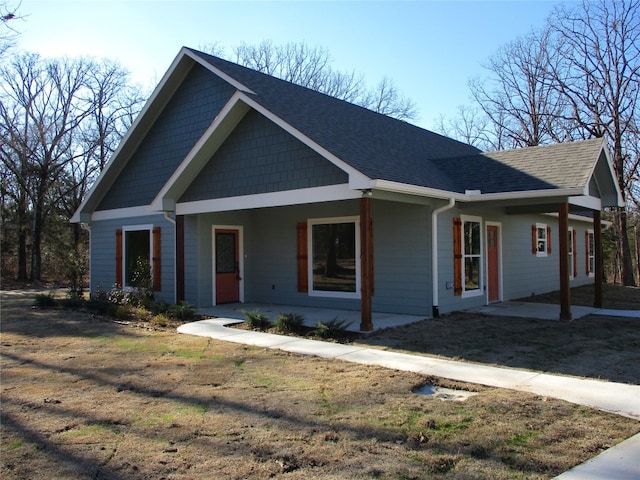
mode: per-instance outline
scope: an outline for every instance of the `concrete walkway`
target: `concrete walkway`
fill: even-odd
[[[238,319],[222,318],[213,318],[183,325],[178,328],[179,333],[203,336],[225,341],[276,349],[299,354],[315,356],[418,373],[427,376],[431,375],[460,381],[516,390],[552,397],[610,412],[627,417],[640,420],[640,386],[547,374],[530,371],[483,365],[342,344],[230,328],[226,325],[242,322]],[[597,479],[628,480],[640,478],[640,433],[630,439],[558,477],[563,480],[593,480]]]

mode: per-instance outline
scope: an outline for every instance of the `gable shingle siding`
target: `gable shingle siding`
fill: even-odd
[[[250,111],[210,160],[178,202],[185,202],[299,189],[337,184],[343,184],[349,182],[347,174],[256,111]]]
[[[99,205],[97,210],[104,210],[144,205],[149,204],[209,125],[233,93],[234,88],[199,65],[195,65],[148,133],[145,138]]]

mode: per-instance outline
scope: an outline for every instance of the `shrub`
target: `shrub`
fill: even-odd
[[[166,313],[160,313],[158,314],[153,316],[151,319],[150,323],[155,326],[160,327],[167,327],[170,323],[170,319]]]
[[[167,311],[168,315],[179,320],[188,320],[192,319],[195,315],[197,309],[192,305],[185,302],[178,302],[180,303],[169,306]]]
[[[318,324],[311,334],[324,338],[338,338],[346,336],[348,329],[352,322],[348,322],[348,323],[344,320],[339,320],[337,317],[327,322],[318,322]]]
[[[250,328],[254,329],[258,329],[264,331],[270,327],[270,323],[268,317],[264,314],[258,311],[259,310],[247,311],[243,310],[242,312],[245,316],[245,321]]]
[[[148,307],[149,311],[154,315],[164,314],[168,312],[170,307],[170,305],[166,302],[162,300],[153,300]]]
[[[286,333],[295,332],[300,330],[304,323],[304,316],[299,314],[291,313],[286,314],[280,314],[276,319],[274,324],[275,330]]]
[[[34,299],[34,306],[41,308],[48,308],[56,306],[57,302],[53,295],[50,293],[46,294],[37,294]]]
[[[81,308],[85,303],[84,299],[82,297],[72,296],[68,296],[67,298],[61,299],[61,303],[64,308],[75,309]]]

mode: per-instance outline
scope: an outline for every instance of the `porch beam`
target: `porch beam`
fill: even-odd
[[[595,274],[594,283],[594,308],[603,308],[602,288],[603,280],[603,266],[602,243],[601,214],[601,210],[593,210],[593,217],[594,241],[594,259],[595,267],[594,276]]]
[[[372,275],[373,269],[372,261],[373,263],[372,253],[373,251],[371,225],[371,200],[367,193],[369,192],[364,192],[360,200],[360,241],[361,297],[361,318],[360,331],[373,331],[371,298],[373,289],[373,280]]]
[[[570,294],[569,261],[569,241],[568,226],[569,204],[566,202],[560,204],[558,209],[559,217],[559,259],[560,289],[561,304],[560,309],[560,320],[572,320]]]

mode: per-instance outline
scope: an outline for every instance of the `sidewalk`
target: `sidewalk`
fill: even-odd
[[[201,336],[237,343],[276,349],[298,354],[309,355],[389,368],[473,383],[528,392],[560,399],[640,420],[640,386],[547,374],[530,371],[482,365],[361,347],[230,328],[225,325],[242,322],[236,319],[215,318],[183,325],[178,328],[179,333]],[[593,479],[628,480],[640,478],[640,433],[630,439],[558,477],[564,480],[589,480]]]

